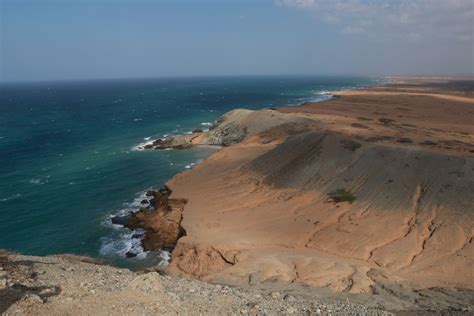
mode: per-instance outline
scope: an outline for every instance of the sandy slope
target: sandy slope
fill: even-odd
[[[472,94],[473,81],[428,82],[419,80],[402,82],[388,86],[340,93],[332,100],[278,111],[245,112],[234,111],[240,125],[246,132],[243,142],[222,149],[196,168],[176,176],[168,184],[173,190],[172,197],[189,199],[183,214],[182,225],[186,232],[173,252],[172,272],[206,279],[260,287],[291,284],[308,293],[320,293],[321,289],[329,289],[334,297],[355,299],[395,309],[429,308],[440,309],[464,307],[474,304],[474,98]],[[354,202],[337,202],[330,196],[343,188]],[[258,128],[262,117],[279,117],[263,128]]]

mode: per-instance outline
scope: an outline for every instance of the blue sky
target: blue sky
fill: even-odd
[[[473,74],[473,0],[402,0],[398,1],[342,0],[213,0],[132,0],[0,0],[0,80],[4,81],[181,76],[277,74],[351,74],[374,75],[399,74]]]

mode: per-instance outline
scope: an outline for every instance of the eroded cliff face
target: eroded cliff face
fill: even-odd
[[[171,191],[167,186],[157,191],[151,190],[146,194],[153,197],[150,201],[150,207],[141,209],[137,212],[132,214],[124,226],[133,230],[141,228],[145,230],[145,235],[142,241],[142,246],[145,251],[158,250],[167,250],[171,251],[176,245],[178,239],[185,235],[185,231],[181,225],[183,217],[183,210],[188,200],[181,198],[175,199],[170,197]]]

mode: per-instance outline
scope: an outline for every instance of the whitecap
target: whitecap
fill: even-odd
[[[193,162],[194,163],[191,163],[185,166],[185,169],[190,169],[194,167],[197,163]]]
[[[38,185],[43,184],[42,180],[40,179],[31,179],[27,181],[29,182],[27,183]]]
[[[128,251],[132,250],[138,254],[143,253],[143,249],[140,245],[134,244],[132,237],[135,231],[127,232],[129,231],[125,232],[125,231],[118,236],[109,236],[101,238],[101,244],[99,248],[99,254],[103,256],[120,256],[124,257]]]
[[[149,140],[149,141],[142,143],[141,143],[137,145],[132,147],[131,150],[132,151],[143,151],[145,150],[145,146],[150,145],[152,145],[154,141],[155,140]]]
[[[321,91],[320,91],[316,94],[327,96],[327,95],[331,95],[332,93],[332,92],[327,90],[323,90]]]
[[[136,121],[134,122],[138,121],[142,121],[142,118],[136,118],[132,121]]]
[[[118,256],[125,257],[128,251],[137,254],[135,258],[141,260],[147,257],[148,252],[144,251],[141,242],[144,235],[144,229],[137,229],[132,231],[124,229],[122,225],[116,225],[111,222],[111,218],[115,216],[124,216],[131,213],[136,212],[142,207],[144,207],[143,200],[149,201],[151,197],[146,195],[147,190],[139,193],[132,202],[124,203],[122,208],[111,214],[104,219],[103,224],[105,226],[113,229],[113,232],[108,236],[101,237],[101,244],[99,248],[99,254],[103,256]],[[159,253],[163,259],[160,265],[169,263],[169,255]]]
[[[157,265],[161,266],[164,265],[168,265],[170,263],[171,259],[170,252],[163,250],[160,252],[162,259],[162,261]]]
[[[212,126],[212,123],[210,122],[203,122],[199,125],[206,126]]]
[[[21,194],[18,193],[13,195],[12,196],[1,199],[0,200],[1,202],[5,202],[11,200],[21,197]]]

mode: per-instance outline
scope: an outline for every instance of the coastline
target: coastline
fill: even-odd
[[[449,299],[430,304],[418,293],[425,290],[424,297],[437,296],[429,288],[436,287],[466,289],[460,296],[470,297],[472,289],[466,280],[472,279],[472,232],[473,214],[464,210],[471,203],[472,169],[474,149],[471,106],[474,102],[473,94],[417,80],[408,87],[396,82],[386,85],[335,93],[336,99],[288,108],[250,112],[235,110],[224,120],[231,128],[233,141],[192,170],[177,175],[166,183],[173,191],[172,197],[188,199],[182,223],[187,235],[178,240],[169,269],[173,274],[196,277],[204,280],[250,287],[265,287],[269,284],[310,286],[316,294],[320,289],[329,290],[334,298],[367,301],[376,298],[374,303],[389,308],[396,306],[411,308],[455,304]],[[340,201],[331,198],[331,193],[344,190]],[[195,145],[220,138],[204,136]],[[454,115],[445,115],[445,108],[457,107]],[[238,126],[248,131],[244,138],[239,137]],[[397,295],[409,297],[408,302],[401,302]],[[317,161],[308,161],[307,154],[315,155]],[[354,203],[343,201],[348,196],[354,196]],[[415,94],[406,93],[406,89],[419,89]],[[453,257],[452,245],[458,248]]]
[[[220,119],[219,117],[212,123],[201,123],[201,126],[195,126],[190,128],[188,132],[181,134],[163,135],[163,137],[157,139],[145,138],[146,142],[138,144],[131,149],[135,151],[141,151],[153,149],[162,150],[174,150],[189,149],[193,147],[209,148],[213,151],[217,151],[224,147],[241,141],[244,133],[242,132],[238,135],[230,135],[230,140],[223,140],[219,137],[214,140],[205,139],[203,142],[202,137],[207,134],[218,125]],[[129,250],[124,255],[129,259],[134,258],[138,259],[137,264],[138,269],[145,267],[156,265],[165,265],[170,263],[170,253],[171,249],[165,249],[155,250],[151,253],[152,259],[145,259],[150,252],[145,250],[141,245],[146,234],[142,228],[137,227],[127,235],[130,240]],[[150,203],[149,199],[145,203],[147,192],[157,190],[154,186],[144,191],[132,204],[133,207],[110,215],[107,219],[107,226],[113,225],[118,229],[127,229],[126,223],[129,218],[140,211],[145,212],[146,207],[150,211],[156,211]],[[377,83],[367,84],[359,86],[353,86],[332,91],[323,90],[319,93],[320,97],[326,96],[319,100],[315,100],[314,97],[306,97],[307,100],[294,104],[290,104],[285,107],[298,107],[310,104],[328,101],[338,96],[336,94],[354,90],[367,89],[378,86],[386,85],[388,82],[386,78],[377,78]],[[199,160],[184,167],[187,170],[192,169],[203,160]],[[260,110],[276,110],[279,108],[271,107],[267,107]],[[240,109],[235,109],[224,114],[221,118],[226,116],[229,113]],[[161,262],[155,260],[163,257]],[[267,126],[258,131],[263,131]],[[153,247],[157,249],[160,247]]]
[[[3,264],[11,281],[5,285],[26,284],[31,288],[55,283],[67,290],[63,293],[46,296],[40,291],[34,292],[45,304],[39,303],[37,297],[17,301],[11,308],[23,308],[24,314],[82,308],[98,306],[104,300],[133,299],[143,288],[154,297],[145,296],[130,307],[117,302],[121,312],[145,312],[145,305],[155,312],[185,312],[191,310],[214,312],[216,307],[195,294],[183,295],[181,291],[212,293],[213,301],[231,302],[229,309],[221,312],[250,314],[275,307],[275,313],[382,314],[386,312],[472,312],[474,289],[470,283],[474,266],[473,231],[474,128],[471,123],[474,118],[474,93],[450,81],[448,85],[416,79],[367,88],[340,91],[330,100],[283,108],[254,111],[238,109],[225,114],[209,131],[186,135],[158,145],[160,149],[199,146],[223,146],[201,163],[167,180],[164,195],[151,194],[156,201],[153,208],[141,211],[140,222],[149,229],[148,234],[158,233],[158,248],[162,246],[163,223],[175,218],[171,230],[184,229],[184,234],[173,237],[172,262],[168,267],[150,267],[142,274],[110,267],[102,268],[78,258],[56,256],[41,258],[7,254]],[[30,276],[19,276],[18,268],[26,261],[36,262],[29,269]],[[104,281],[102,285],[87,277],[88,286],[79,285],[79,280],[87,275]],[[158,297],[169,304],[170,308],[149,305]],[[119,283],[111,290],[108,282],[112,276]],[[176,208],[173,203],[186,199],[186,203]],[[211,283],[186,281],[189,277]],[[45,277],[30,277],[44,271]],[[155,271],[172,276],[160,276]]]

